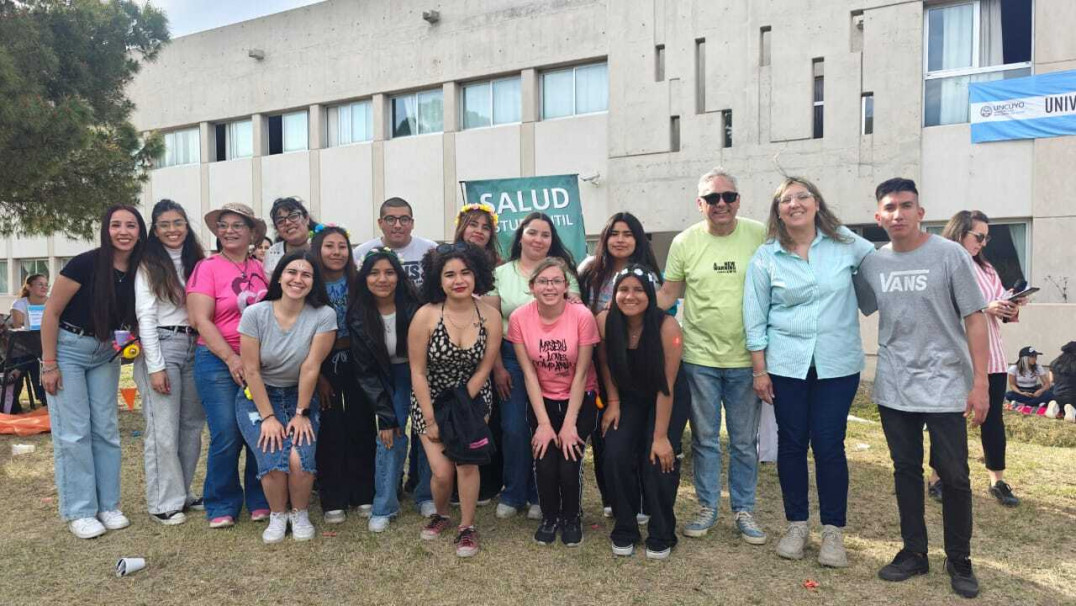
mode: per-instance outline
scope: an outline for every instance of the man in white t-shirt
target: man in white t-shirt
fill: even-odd
[[[382,237],[372,239],[355,247],[353,253],[356,264],[361,266],[366,252],[376,247],[388,247],[396,252],[407,275],[418,288],[423,281],[421,261],[426,252],[435,247],[436,243],[430,240],[412,235],[414,220],[412,207],[405,199],[394,197],[385,201],[380,207],[378,225],[383,233]]]

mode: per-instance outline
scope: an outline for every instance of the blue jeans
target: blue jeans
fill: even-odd
[[[411,377],[409,364],[404,363],[392,364],[393,386],[392,400],[395,415],[402,431],[400,435],[394,436],[392,449],[386,448],[378,438],[376,449],[375,476],[375,490],[372,509],[373,516],[393,516],[399,513],[398,489],[408,451],[409,441],[407,430],[407,422],[410,412]],[[419,479],[414,494],[416,504],[426,501],[432,501],[429,482],[431,473],[424,456],[418,461]]]
[[[291,471],[290,460],[292,449],[297,450],[302,471],[312,474],[317,474],[316,455],[317,442],[305,442],[301,445],[296,445],[291,435],[285,435],[281,448],[271,452],[258,447],[261,431],[262,418],[254,402],[246,397],[245,393],[241,391],[236,394],[235,405],[235,418],[249,450],[253,452],[257,462],[257,477],[259,481],[270,471],[280,471],[287,474]],[[284,387],[277,387],[266,385],[265,387],[272,410],[278,422],[286,428],[294,416],[297,409],[298,386]],[[314,435],[317,436],[320,425],[320,409],[318,396],[314,393],[309,406],[309,417]]]
[[[501,351],[502,361],[511,378],[512,387],[509,399],[500,401],[504,488],[500,496],[500,503],[517,508],[523,508],[529,503],[538,503],[538,494],[532,470],[533,464],[530,440],[531,434],[527,415],[530,407],[526,391],[522,369],[515,355],[512,343],[505,340],[502,344]]]
[[[197,389],[204,408],[210,435],[203,495],[208,519],[224,516],[237,517],[245,501],[248,511],[270,509],[258,478],[257,463],[254,452],[246,445],[246,461],[243,485],[240,484],[238,468],[240,451],[245,447],[236,418],[235,404],[237,395],[243,390],[234,382],[226,364],[202,344],[195,350],[195,372]]]
[[[778,429],[778,458],[777,463],[786,519],[791,522],[807,521],[809,513],[808,498],[809,486],[807,452],[809,445],[814,455],[820,519],[822,525],[846,526],[847,499],[849,475],[844,443],[849,410],[859,384],[859,374],[829,379],[818,379],[815,369],[811,368],[805,380],[771,375],[774,393],[774,411]]]
[[[117,415],[117,394],[121,361],[112,358],[114,353],[110,342],[101,342],[90,336],[80,336],[59,328],[57,339],[57,363],[60,369],[63,387],[48,399],[55,464],[55,478],[59,499],[60,514],[65,521],[93,517],[99,512],[117,510],[119,506],[121,454]]]
[[[729,437],[730,460],[728,478],[731,508],[734,512],[754,510],[757,479],[757,444],[761,402],[754,393],[750,368],[716,368],[692,364],[684,362],[683,366],[691,388],[692,402],[691,419],[694,484],[698,501],[705,507],[718,509],[721,487],[722,454],[720,442],[720,432],[723,403],[726,412],[725,422]]]

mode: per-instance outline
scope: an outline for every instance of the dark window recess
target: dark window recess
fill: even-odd
[[[760,30],[760,45],[759,66],[769,66],[771,62],[771,41],[772,31],[771,26],[763,26]]]
[[[824,76],[815,76],[813,84],[813,138],[817,139],[823,138],[824,132]]]
[[[680,116],[672,116],[670,120],[670,152],[676,152],[680,151]]]
[[[1001,5],[1002,44],[1003,64],[1027,62],[1031,60],[1032,36],[1032,2],[1028,0],[1002,0]]]
[[[864,93],[862,96],[862,134],[866,135],[873,134],[874,108],[874,101],[872,93]]]
[[[723,139],[723,148],[731,148],[733,144],[733,126],[732,109],[722,111]]]
[[[655,48],[655,80],[660,82],[665,80],[665,45],[657,45]]]
[[[695,40],[695,65],[696,113],[705,113],[705,78],[706,74],[705,61],[705,38],[700,38]]]
[[[282,115],[269,116],[267,120],[269,147],[269,155],[279,154],[283,153],[283,136]]]
[[[991,224],[990,229],[991,240],[982,252],[995,268],[1004,287],[1011,288],[1018,280],[1027,279],[1021,267],[1013,235],[1014,228],[1026,234],[1026,229],[1019,225],[999,224]],[[1019,242],[1022,247],[1023,242]]]
[[[223,161],[227,159],[226,154],[227,143],[226,136],[227,126],[224,124],[217,124],[215,127],[215,151],[216,161]]]

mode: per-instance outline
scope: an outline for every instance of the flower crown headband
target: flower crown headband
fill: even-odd
[[[365,260],[377,255],[391,256],[395,258],[399,261],[399,256],[396,251],[386,246],[375,247],[366,252],[363,258]]]
[[[645,278],[650,281],[651,285],[656,289],[660,286],[658,278],[653,272],[645,270],[640,267],[625,267],[616,274],[615,279],[619,280],[622,277],[630,274],[640,278]]]
[[[341,229],[349,241],[351,240],[349,230],[342,226],[335,223],[320,223],[308,232],[308,239],[312,240],[315,235],[321,232],[327,227]]]
[[[496,230],[499,219],[494,207],[490,204],[486,203],[472,203],[468,204],[465,204],[456,215],[455,224],[458,226],[461,217],[467,212],[476,210],[485,212],[491,217],[493,230]]]

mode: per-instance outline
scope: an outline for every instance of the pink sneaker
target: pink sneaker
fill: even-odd
[[[1029,405],[1025,405],[1020,408],[1020,412],[1023,414],[1028,415],[1032,413],[1032,409]]]
[[[234,518],[231,516],[221,516],[213,518],[209,521],[209,528],[228,528],[234,526],[235,522]]]
[[[428,520],[428,522],[421,532],[420,535],[423,540],[434,540],[441,536],[444,531],[449,527],[450,523],[449,518],[437,514],[433,514]]]
[[[1046,410],[1046,405],[1042,405],[1037,408],[1037,410],[1036,414],[1039,416],[1045,416]]]
[[[268,520],[271,514],[270,509],[257,509],[252,511],[251,512],[251,521],[258,522]]]

